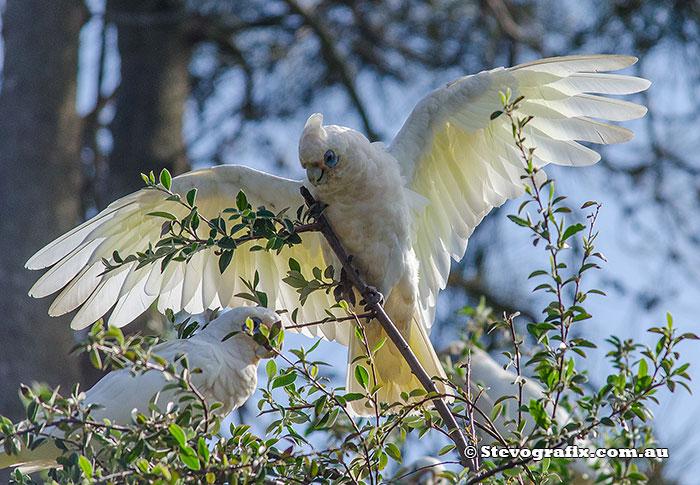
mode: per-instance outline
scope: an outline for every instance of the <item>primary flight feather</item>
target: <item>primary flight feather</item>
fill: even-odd
[[[224,405],[215,409],[214,413],[222,417],[244,404],[257,388],[257,370],[260,359],[273,356],[271,350],[259,345],[246,331],[248,318],[252,320],[254,333],[262,325],[270,327],[281,320],[273,310],[257,307],[240,307],[222,314],[189,339],[176,339],[157,344],[153,349],[153,353],[168,362],[177,363],[186,355],[190,369],[202,369],[191,374],[190,382],[205,399],[209,405],[218,402]],[[90,415],[92,420],[99,422],[106,419],[115,424],[131,424],[134,409],[143,414],[150,414],[150,404],[158,392],[156,403],[164,412],[171,403],[177,404],[181,395],[179,389],[162,390],[168,383],[161,371],[151,370],[134,375],[129,367],[110,372],[86,392],[85,405],[100,404]],[[62,453],[53,443],[49,442],[33,450],[22,449],[19,455],[0,454],[0,469],[10,466],[20,467],[25,474],[44,468],[56,466],[56,458]],[[60,431],[48,428],[47,433],[63,438]],[[240,332],[228,338],[231,333]]]
[[[499,93],[508,90],[524,97],[519,114],[536,116],[525,128],[526,139],[536,148],[534,162],[540,167],[550,163],[579,166],[596,163],[600,155],[576,141],[610,144],[630,140],[632,131],[597,119],[624,121],[644,116],[647,108],[630,102],[598,96],[628,94],[645,90],[651,84],[644,79],[606,73],[632,65],[637,59],[628,56],[586,55],[546,59],[505,69],[500,68],[464,77],[432,92],[419,103],[391,144],[371,143],[360,132],[334,125],[324,126],[321,114],[310,116],[299,141],[299,155],[313,195],[328,206],[325,213],[363,279],[383,293],[386,309],[430,376],[445,376],[428,338],[438,292],[445,287],[451,262],[462,258],[472,231],[490,210],[523,193],[523,162],[514,145],[509,120],[504,116],[491,120],[489,115],[503,107]],[[299,306],[296,291],[282,282],[291,256],[305,268],[338,265],[319,233],[303,233],[303,244],[274,253],[237,250],[229,267],[220,275],[214,250],[198,252],[187,265],[173,262],[161,273],[159,265],[136,269],[136,262],[104,275],[101,258],[110,259],[114,249],[125,255],[142,250],[159,239],[161,221],[145,214],[161,210],[183,217],[187,212],[154,190],[142,190],[116,201],[92,219],[43,248],[27,262],[28,269],[50,268],[29,292],[39,298],[62,289],[49,310],[54,316],[78,309],[71,326],[83,329],[114,307],[109,322],[117,326],[127,324],[157,300],[160,311],[170,308],[196,313],[206,309],[247,303],[234,295],[246,291],[240,277],[251,280],[256,269],[260,272],[260,289],[268,293],[271,307],[292,309]],[[274,211],[304,205],[298,190],[305,182],[286,179],[233,164],[195,171],[173,179],[172,189],[184,196],[190,188],[198,187],[197,203],[200,213],[212,219],[222,209],[234,206],[236,194],[242,189],[253,206],[263,205]],[[421,387],[395,347],[388,343],[379,350],[376,362],[380,401],[398,401],[401,392]],[[307,327],[302,331],[349,345],[347,391],[359,390],[351,368],[354,357],[366,353],[348,322]],[[322,319],[333,297],[314,291],[297,315],[300,322]],[[377,321],[366,326],[371,346],[385,336]],[[360,414],[372,413],[361,401],[353,401],[353,409]]]

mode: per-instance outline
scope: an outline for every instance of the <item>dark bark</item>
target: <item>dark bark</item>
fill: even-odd
[[[178,2],[144,2],[140,0],[109,0],[107,7],[107,19],[116,24],[118,32],[118,47],[121,63],[121,81],[116,93],[116,106],[115,117],[110,127],[114,143],[113,150],[109,157],[109,172],[101,205],[105,205],[115,199],[142,187],[140,173],[159,172],[163,167],[176,174],[186,171],[188,166],[182,135],[182,123],[184,107],[189,90],[188,68],[191,55],[191,44],[187,37],[186,16],[177,15],[181,8]]]
[[[0,241],[0,316],[0,413],[17,419],[23,411],[17,395],[19,382],[41,381],[53,386],[62,385],[63,392],[68,392],[79,376],[76,360],[66,356],[75,341],[66,318],[50,319],[47,314],[48,300],[33,300],[26,293],[39,275],[24,269],[24,262],[38,249],[80,221],[78,195],[81,122],[75,110],[78,38],[85,14],[83,3],[74,0],[8,0],[2,20],[5,54],[0,101],[0,203],[2,209],[2,237]]]

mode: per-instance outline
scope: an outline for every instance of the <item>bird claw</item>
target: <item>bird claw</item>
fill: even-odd
[[[384,298],[381,292],[379,292],[376,288],[372,286],[367,286],[368,292],[367,298],[363,299],[360,303],[365,305],[366,311],[371,311],[371,307],[376,306],[374,305],[380,304],[380,305],[384,303]]]
[[[314,220],[318,220],[328,206],[320,201],[315,199],[314,202],[309,208],[309,214]]]

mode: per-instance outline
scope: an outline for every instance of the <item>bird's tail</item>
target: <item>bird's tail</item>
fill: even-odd
[[[356,377],[356,367],[361,364],[368,371],[369,377],[368,391],[379,384],[381,388],[377,393],[378,402],[391,404],[396,402],[405,403],[401,396],[402,392],[409,393],[415,389],[424,389],[394,344],[387,338],[384,344],[374,356],[374,373],[363,357],[367,355],[367,350],[361,340],[354,336],[350,340],[348,356],[348,371],[346,381],[346,390],[350,393],[366,393]],[[415,318],[412,323],[408,342],[410,347],[429,376],[437,376],[441,378],[446,378],[445,372],[423,326]],[[370,416],[376,413],[370,400],[361,399],[349,402],[351,411],[360,416]],[[372,350],[386,335],[385,331],[377,332],[378,337],[368,336],[369,345]],[[438,381],[434,381],[439,393],[452,395],[451,389]],[[410,398],[410,403],[422,400],[422,395]],[[425,407],[431,407],[431,402],[427,402]],[[379,327],[378,322],[372,322]]]
[[[5,453],[0,453],[0,469],[11,467],[19,468],[21,472],[26,474],[45,469],[57,466],[56,459],[62,453],[52,440],[47,441],[32,451],[25,447],[17,455],[9,455]]]

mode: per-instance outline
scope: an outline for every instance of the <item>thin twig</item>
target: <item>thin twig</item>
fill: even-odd
[[[470,397],[471,391],[471,350],[469,350],[467,354],[466,371],[466,382],[465,391],[467,392],[467,396]],[[468,420],[470,433],[472,442],[475,443],[477,442],[475,429],[474,422],[474,406],[471,406],[468,410]],[[479,467],[478,460],[478,455],[475,455],[473,459],[473,466],[476,471]]]
[[[344,317],[339,317],[331,319],[325,319],[306,323],[286,325],[284,329],[296,329],[308,327],[310,326],[321,325],[332,322],[341,322],[351,320],[355,320],[361,318],[368,318],[372,317],[372,313],[354,314]]]

